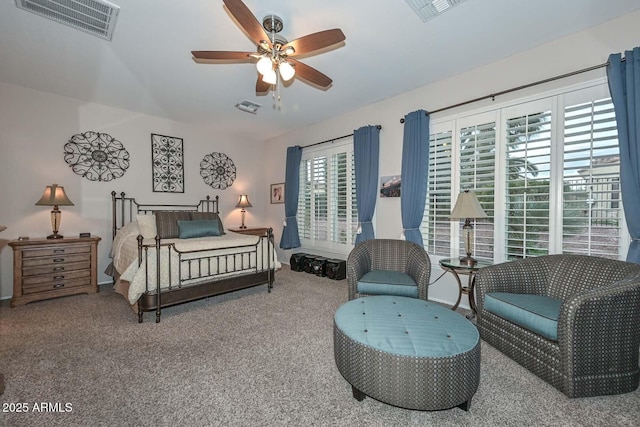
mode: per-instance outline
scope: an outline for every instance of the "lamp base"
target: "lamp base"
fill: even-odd
[[[63,237],[64,236],[56,233],[48,236],[47,235],[47,239],[62,239]]]
[[[464,264],[468,266],[469,267],[474,267],[477,262],[478,261],[474,258],[470,256],[466,256],[464,257],[460,257],[459,260],[461,264]]]
[[[241,229],[245,229],[248,227],[244,225],[242,225],[238,227]]]

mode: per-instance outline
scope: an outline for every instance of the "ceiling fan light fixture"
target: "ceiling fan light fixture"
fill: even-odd
[[[263,74],[263,76],[262,80],[266,83],[273,85],[276,84],[277,80],[276,72],[272,69],[267,72]]]
[[[292,66],[288,62],[284,61],[280,63],[279,67],[279,71],[281,76],[284,81],[289,81],[295,74],[295,70],[293,66]]]
[[[263,56],[256,64],[256,67],[259,73],[263,75],[266,75],[269,71],[273,71],[273,67],[272,60],[268,57]]]

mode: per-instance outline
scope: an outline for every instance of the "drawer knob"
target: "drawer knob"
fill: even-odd
[[[65,249],[55,249],[54,248],[53,253],[64,253],[65,251]]]
[[[64,270],[64,267],[62,266],[57,267],[53,268],[53,271],[60,271]]]
[[[58,284],[53,285],[53,288],[57,289],[60,288],[64,287],[65,285],[62,283]]]
[[[64,262],[64,258],[55,258],[57,259],[53,259],[53,262],[57,263],[62,262]]]
[[[59,275],[61,276],[54,276],[54,278],[52,279],[57,280],[64,279],[65,276],[63,275]]]

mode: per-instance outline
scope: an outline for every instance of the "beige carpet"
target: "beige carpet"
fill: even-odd
[[[481,382],[468,413],[457,408],[434,412],[414,411],[393,407],[369,398],[359,402],[352,398],[350,385],[339,375],[333,359],[332,318],[336,308],[347,299],[346,281],[333,281],[303,273],[290,272],[286,267],[278,273],[272,294],[263,286],[164,310],[161,324],[154,324],[154,313],[147,313],[141,325],[122,298],[103,285],[99,294],[75,296],[36,303],[12,309],[3,301],[0,313],[0,372],[4,372],[6,389],[1,398],[0,425],[5,426],[339,426],[602,426],[637,426],[640,419],[640,391],[618,396],[570,400],[488,345],[482,344]],[[25,403],[26,413],[15,413],[19,403]]]

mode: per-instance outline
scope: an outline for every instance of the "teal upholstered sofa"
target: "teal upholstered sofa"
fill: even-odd
[[[410,241],[390,239],[371,239],[356,245],[349,255],[346,263],[348,288],[350,300],[363,296],[372,295],[391,295],[411,297],[427,300],[431,265],[429,257],[424,248]]]
[[[640,341],[640,265],[591,256],[573,255],[550,255],[504,263],[478,270],[475,280],[478,314],[477,323],[482,339],[507,355],[570,397],[580,397],[626,393],[634,390],[639,386],[640,372],[638,364]]]

